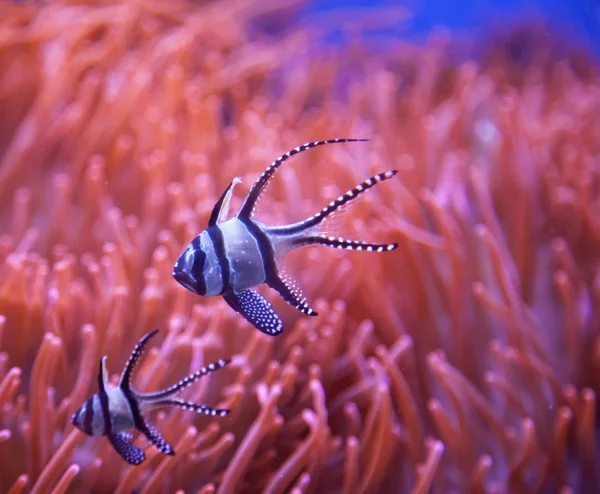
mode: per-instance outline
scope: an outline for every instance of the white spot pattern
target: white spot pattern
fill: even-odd
[[[230,359],[220,359],[217,361],[209,364],[203,367],[194,373],[189,375],[175,384],[165,389],[155,393],[150,393],[143,396],[152,399],[165,398],[172,395],[193,384],[202,377],[218,370],[228,365],[231,361]]]
[[[340,237],[336,238],[335,237],[322,235],[323,236],[317,237],[318,241],[316,243],[326,246],[340,249],[355,250],[362,251],[360,250],[383,252],[395,250],[398,246],[398,243],[384,244],[376,244],[358,241],[359,240],[347,240]]]
[[[122,372],[120,385],[129,388],[133,374],[133,372],[138,363],[140,358],[142,355],[147,344],[152,337],[157,334],[159,330],[157,328],[143,336],[135,346],[124,367],[123,374]]]
[[[289,298],[284,296],[284,298],[288,303],[303,313],[309,315],[317,315],[317,312],[310,308],[307,302],[307,300],[299,286],[296,281],[296,280],[287,275],[280,273],[279,277],[287,289],[288,291],[288,295],[293,298],[293,302],[287,299]]]
[[[268,301],[254,289],[247,289],[235,294],[234,293],[236,307],[233,307],[254,326],[265,334],[274,335],[280,334],[283,330],[283,323]]]
[[[133,437],[130,433],[123,431],[120,432],[109,436],[109,440],[117,452],[124,460],[133,465],[140,465],[145,459],[145,455],[143,451],[128,441]]]
[[[397,172],[395,169],[384,173],[377,174],[371,177],[331,202],[321,210],[312,216],[306,219],[301,225],[305,225],[306,228],[314,226],[320,223],[333,214],[341,210],[348,203],[362,194],[378,183],[392,178]]]
[[[169,400],[168,401],[170,405],[176,406],[184,410],[192,411],[209,416],[218,416],[223,417],[229,414],[231,410],[225,409],[220,409],[214,408],[177,399]]]
[[[173,455],[174,451],[171,445],[167,443],[157,430],[151,425],[146,423],[147,432],[145,431],[148,438],[151,443],[164,454],[169,455]]]

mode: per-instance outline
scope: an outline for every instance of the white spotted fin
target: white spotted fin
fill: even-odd
[[[233,292],[224,294],[224,299],[234,310],[240,314],[255,327],[265,334],[273,336],[280,334],[283,329],[283,323],[268,301],[254,289],[247,289],[237,293]]]

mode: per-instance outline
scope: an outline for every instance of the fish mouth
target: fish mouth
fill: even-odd
[[[173,270],[172,275],[175,280],[184,287],[192,292],[196,293],[195,284],[195,280],[185,271],[177,267],[177,263]]]

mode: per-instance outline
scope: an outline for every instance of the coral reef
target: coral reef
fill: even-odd
[[[361,38],[361,26],[340,20],[352,42],[339,48],[321,43],[334,18],[295,28],[289,22],[301,2],[229,2],[60,0],[0,4],[0,491],[13,493],[114,492],[280,493],[463,492],[591,492],[599,488],[596,396],[600,389],[600,86],[596,69],[584,55],[529,29],[499,38],[479,62],[454,62],[452,37],[441,31],[423,45],[397,41],[381,52]],[[233,176],[240,175],[246,188],[278,154],[306,141],[337,137],[372,137],[371,142],[310,151],[289,161],[273,182],[260,214],[265,221],[300,220],[370,174],[398,167],[398,178],[368,195],[339,225],[348,237],[400,242],[399,250],[384,257],[311,247],[292,254],[286,270],[297,278],[321,315],[305,318],[264,290],[287,323],[285,335],[271,339],[252,328],[217,298],[198,298],[171,279],[173,261],[192,237],[205,226],[214,203]],[[95,390],[98,358],[105,354],[114,380],[138,337],[157,326],[162,330],[134,378],[139,390],[156,389],[215,359],[234,356],[234,363],[186,391],[185,398],[233,410],[226,419],[213,419],[179,410],[160,411],[154,418],[178,454],[167,458],[138,438],[149,459],[140,467],[127,466],[102,438],[87,438],[70,424],[71,413]]]

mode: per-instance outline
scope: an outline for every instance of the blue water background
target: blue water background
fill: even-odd
[[[454,33],[469,34],[478,34],[496,26],[505,27],[522,22],[528,19],[542,19],[548,22],[550,26],[577,39],[593,51],[596,55],[600,55],[600,0],[407,0],[403,1],[377,0],[312,0],[305,14],[307,19],[311,16],[341,8],[377,8],[393,6],[406,6],[413,16],[408,22],[404,22],[395,29],[385,31],[387,35],[396,35],[405,38],[415,38],[424,37],[436,27],[445,26]]]

